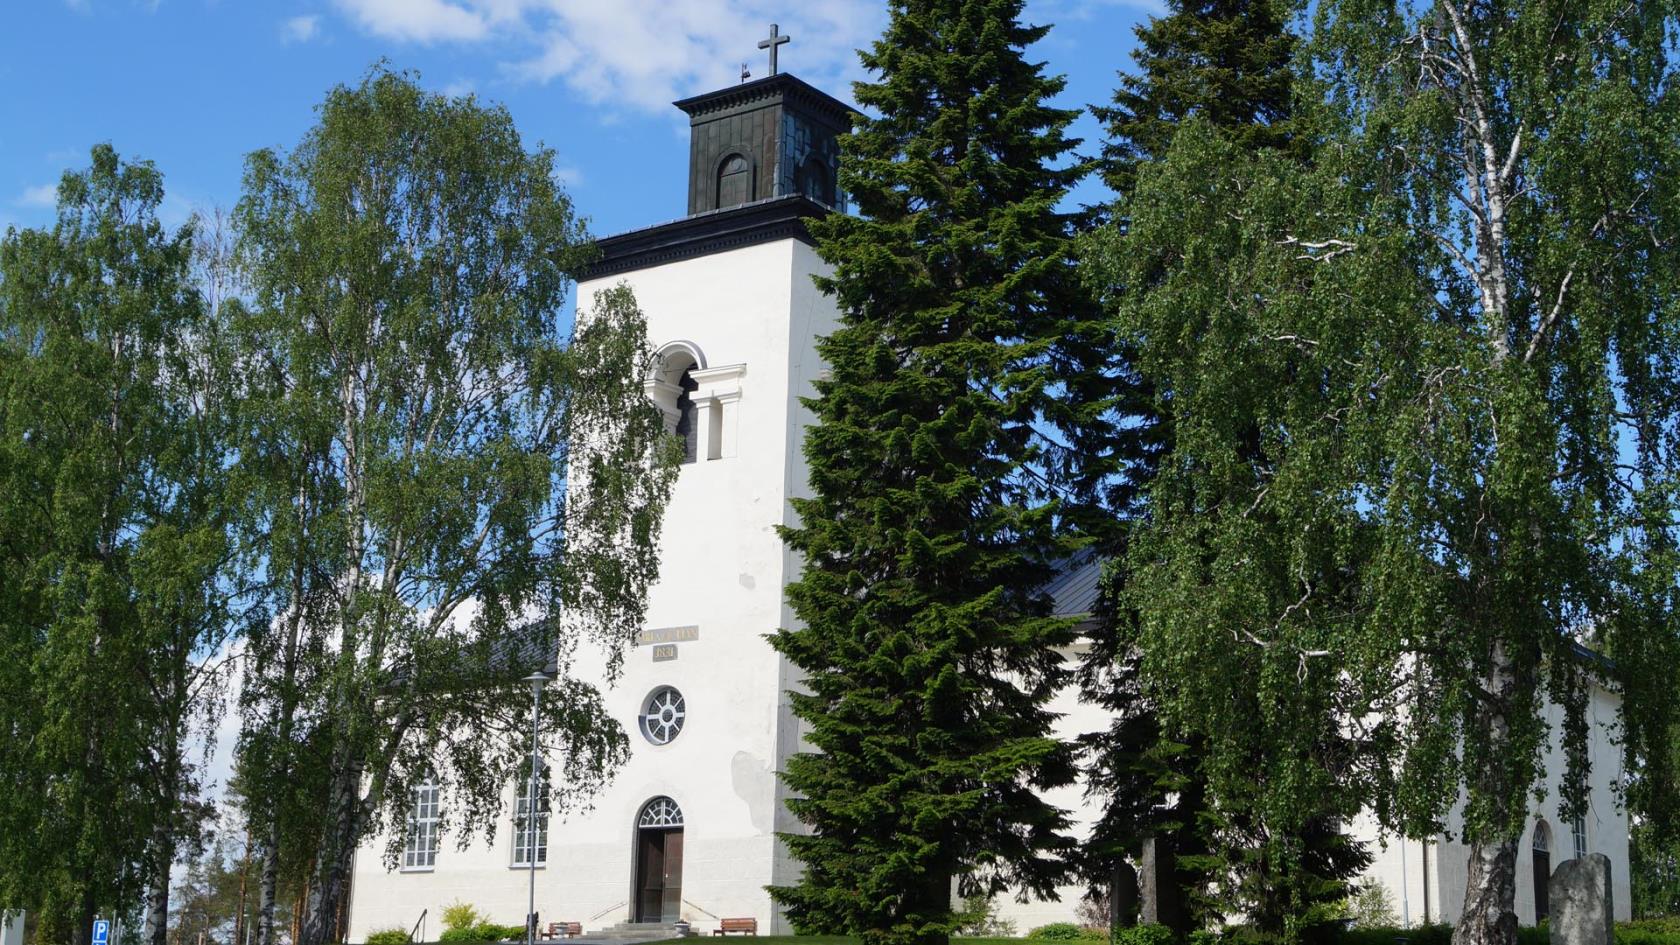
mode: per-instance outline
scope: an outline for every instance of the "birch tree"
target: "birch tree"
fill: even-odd
[[[1391,828],[1416,836],[1450,829],[1469,846],[1468,892],[1453,935],[1459,945],[1514,942],[1515,857],[1548,743],[1561,742],[1568,758],[1560,815],[1570,819],[1585,805],[1589,648],[1609,654],[1624,702],[1619,737],[1642,782],[1634,802],[1658,808],[1674,789],[1668,738],[1677,645],[1672,615],[1675,575],[1676,354],[1680,155],[1673,44],[1680,17],[1669,3],[1332,0],[1315,7],[1306,79],[1324,129],[1307,167],[1241,151],[1199,122],[1180,132],[1166,162],[1144,171],[1125,241],[1111,235],[1100,258],[1133,287],[1112,300],[1119,328],[1139,345],[1142,372],[1173,405],[1176,435],[1131,552],[1128,595],[1141,614],[1140,644],[1166,713],[1214,727],[1234,686],[1256,690],[1263,711],[1284,720],[1306,699],[1327,706],[1359,736],[1362,755],[1343,771]],[[1281,726],[1262,803],[1275,811],[1303,810],[1334,768]],[[1260,654],[1258,672],[1222,674],[1237,649]],[[1550,731],[1541,710],[1548,699],[1564,709],[1565,723]],[[1215,795],[1240,782],[1215,774]]]
[[[86,170],[64,175],[55,227],[14,233],[0,247],[0,563],[9,594],[0,623],[0,649],[7,667],[23,671],[0,714],[6,735],[0,768],[0,897],[44,911],[49,936],[85,942],[95,913],[123,915],[146,894],[147,942],[162,945],[171,873],[178,849],[201,832],[201,755],[196,754],[215,706],[223,645],[236,633],[245,565],[236,539],[238,512],[226,487],[226,395],[217,322],[192,283],[193,223],[170,232],[158,220],[163,178],[148,161],[123,161],[109,145],[100,145]]]
[[[559,808],[598,787],[627,753],[627,737],[605,711],[596,680],[570,676],[571,657],[588,642],[611,653],[609,676],[642,618],[662,509],[675,471],[667,437],[640,384],[650,360],[643,321],[626,289],[604,294],[586,325],[567,340],[558,315],[569,278],[588,257],[584,230],[554,180],[553,152],[524,149],[507,111],[425,93],[407,76],[376,70],[359,85],[331,90],[313,127],[291,153],[260,151],[249,158],[236,221],[253,296],[239,344],[249,377],[253,469],[264,506],[274,617],[260,641],[245,791],[292,783],[320,793],[302,944],[336,941],[355,847],[386,824],[401,823],[415,783],[436,776],[450,800],[449,830],[494,829],[506,787],[529,756],[524,734],[530,695],[518,679],[552,661],[563,678],[546,704],[543,728],[564,765],[552,788]],[[288,832],[267,825],[264,924],[272,925],[271,865],[286,861]],[[285,806],[259,798],[254,813],[271,817]]]

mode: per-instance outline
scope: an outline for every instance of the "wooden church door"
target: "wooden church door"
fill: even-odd
[[[638,819],[634,922],[676,922],[681,912],[681,881],[684,839],[682,813],[675,803],[668,798],[657,798],[647,804]]]

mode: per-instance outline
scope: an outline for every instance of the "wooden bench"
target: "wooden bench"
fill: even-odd
[[[713,932],[714,936],[724,936],[730,933],[740,933],[757,936],[757,923],[756,918],[748,918],[726,918],[720,919],[720,927]]]
[[[550,922],[547,927],[544,934],[544,939],[567,938],[581,936],[583,931],[581,922]]]

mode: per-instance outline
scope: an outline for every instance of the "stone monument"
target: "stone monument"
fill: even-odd
[[[1552,874],[1548,885],[1550,941],[1556,945],[1613,945],[1614,917],[1610,860],[1600,852],[1562,862]]]
[[[1110,910],[1109,921],[1110,928],[1130,927],[1137,924],[1139,907],[1139,880],[1137,871],[1131,864],[1121,861],[1114,869],[1111,877],[1109,903]]]

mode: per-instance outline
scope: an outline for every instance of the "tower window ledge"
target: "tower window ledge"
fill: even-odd
[[[719,367],[691,370],[690,375],[699,387],[690,395],[697,400],[703,399],[736,400],[741,394],[740,381],[746,371],[746,365],[741,363]]]

